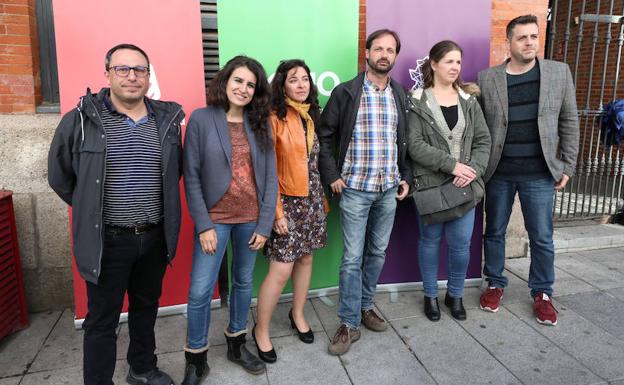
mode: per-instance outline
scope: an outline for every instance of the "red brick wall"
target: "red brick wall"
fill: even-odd
[[[543,57],[546,38],[546,19],[548,8],[548,0],[493,0],[491,11],[491,32],[490,55],[490,65],[497,65],[504,61],[507,57],[507,51],[505,47],[506,32],[506,26],[509,21],[518,16],[528,14],[532,14],[538,17],[541,42],[541,48],[540,57]]]
[[[358,47],[358,67],[359,71],[365,70],[366,62],[365,54],[366,44],[366,0],[360,0],[359,19]]]
[[[36,105],[40,102],[41,96],[40,91],[38,45],[36,35],[35,0],[3,0],[0,4],[0,113],[34,113]]]

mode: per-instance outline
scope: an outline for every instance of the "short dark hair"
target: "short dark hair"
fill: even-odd
[[[287,108],[285,95],[283,90],[288,72],[293,68],[300,67],[306,71],[310,84],[310,90],[305,103],[310,104],[309,114],[316,126],[319,124],[320,118],[320,110],[317,89],[312,80],[310,69],[304,61],[300,59],[293,59],[281,61],[277,68],[271,84],[272,88],[272,107],[278,117],[284,120]]]
[[[394,39],[396,43],[396,54],[400,53],[401,44],[400,39],[398,33],[392,30],[388,29],[380,29],[373,32],[367,37],[366,42],[366,50],[370,50],[371,47],[374,40],[384,35],[391,35]]]
[[[140,53],[146,59],[148,69],[150,64],[148,56],[144,50],[135,45],[126,43],[122,43],[115,46],[108,50],[105,56],[105,69],[108,71],[110,67],[111,58],[114,53],[119,50],[126,49],[136,51]]]
[[[506,29],[506,35],[507,39],[511,39],[513,35],[513,29],[518,25],[534,24],[538,25],[538,20],[536,16],[532,14],[519,16],[513,19],[507,24]]]

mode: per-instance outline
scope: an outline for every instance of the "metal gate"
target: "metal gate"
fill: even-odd
[[[624,40],[624,0],[591,0],[551,0],[547,31],[546,54],[547,58],[568,63],[573,74],[579,112],[580,142],[576,173],[563,191],[555,194],[554,220],[588,219],[614,214],[623,201],[624,155],[623,145],[607,146],[605,135],[603,140],[600,134],[603,127],[602,118],[605,114],[605,105],[615,99],[624,97],[624,82],[619,81],[622,68],[622,51]]]

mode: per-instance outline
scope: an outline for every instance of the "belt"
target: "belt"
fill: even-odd
[[[105,231],[114,233],[119,234],[133,234],[138,235],[143,234],[155,228],[162,226],[162,222],[158,223],[147,223],[139,224],[132,226],[122,226],[105,224]]]

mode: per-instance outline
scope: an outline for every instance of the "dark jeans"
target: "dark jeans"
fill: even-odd
[[[486,198],[485,202],[486,224],[484,240],[484,251],[485,261],[483,271],[491,287],[504,288],[508,283],[508,279],[503,275],[505,260],[505,236],[516,192],[518,194],[525,225],[529,237],[531,257],[528,285],[531,290],[531,296],[535,296],[539,292],[543,292],[551,296],[553,291],[552,287],[555,278],[552,212],[553,208],[554,178],[543,178],[535,180],[516,182],[494,179],[490,180],[486,186]]]
[[[158,304],[167,263],[165,238],[162,224],[140,235],[132,233],[116,232],[107,227],[105,233],[101,271],[98,284],[87,282],[88,314],[83,324],[84,340],[83,372],[85,385],[111,385],[116,361],[116,331],[126,291],[129,299],[128,324],[130,341],[126,359],[135,373],[144,373],[156,367],[154,326],[158,308]]]

